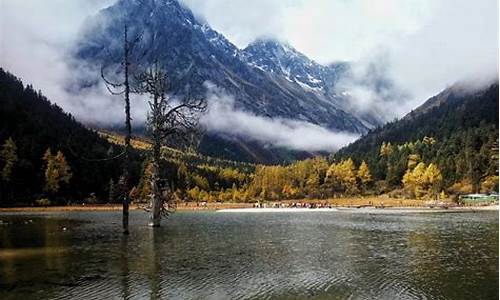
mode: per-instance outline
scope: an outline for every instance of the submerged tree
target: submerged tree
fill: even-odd
[[[130,164],[130,153],[132,149],[131,140],[132,131],[131,118],[130,94],[132,92],[130,79],[131,75],[132,53],[135,47],[139,42],[141,38],[141,34],[131,41],[129,38],[128,27],[125,23],[123,31],[123,54],[120,70],[114,70],[115,74],[121,74],[124,78],[116,82],[106,77],[105,72],[105,67],[101,67],[101,76],[109,92],[113,95],[123,95],[125,108],[125,147],[124,152],[123,177],[123,187],[125,191],[123,194],[123,216],[122,221],[123,231],[124,235],[129,233],[128,227],[130,196],[129,192]]]
[[[164,69],[159,63],[155,64],[139,75],[137,79],[139,84],[139,91],[150,96],[148,103],[150,108],[148,119],[148,126],[151,133],[153,144],[151,163],[151,177],[150,177],[152,213],[150,225],[154,227],[160,226],[161,215],[165,216],[169,214],[168,205],[172,204],[167,202],[167,209],[164,205],[166,199],[172,199],[171,194],[172,190],[168,195],[163,194],[160,185],[160,172],[161,150],[162,144],[176,142],[190,142],[192,137],[197,130],[198,126],[199,114],[206,109],[206,101],[202,98],[196,98],[192,97],[188,94],[180,99],[175,99],[167,94],[169,90],[169,84],[167,75]]]

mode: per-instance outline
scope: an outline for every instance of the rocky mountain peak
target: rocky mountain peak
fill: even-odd
[[[268,72],[282,76],[293,82],[300,84],[305,88],[321,90],[324,85],[325,78],[327,75],[328,69],[310,59],[287,43],[283,43],[273,39],[258,39],[246,47],[243,51],[243,55],[248,63],[252,66]]]
[[[104,63],[121,63],[121,42],[124,22],[129,25],[130,36],[142,34],[141,44],[135,48],[146,54],[140,64],[147,64],[158,60],[163,64],[171,79],[171,93],[181,97],[188,87],[190,94],[202,97],[207,95],[207,82],[221,89],[234,100],[234,108],[260,116],[296,120],[307,122],[330,129],[355,133],[364,133],[368,129],[358,118],[342,109],[326,91],[331,86],[332,70],[315,62],[289,45],[272,39],[260,39],[241,50],[203,21],[198,20],[191,11],[176,0],[119,0],[117,3],[101,11],[89,24],[76,46],[75,57],[87,65],[95,65],[97,70]],[[96,74],[97,81],[100,74]]]

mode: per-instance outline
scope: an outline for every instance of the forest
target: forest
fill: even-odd
[[[394,122],[374,130],[353,144],[330,156],[320,156],[284,165],[257,165],[199,155],[192,149],[178,150],[165,146],[161,148],[160,176],[163,191],[175,197],[175,201],[238,202],[253,202],[259,200],[322,199],[361,196],[388,195],[395,198],[430,199],[453,198],[460,194],[475,192],[498,192],[498,86],[493,86],[485,92],[463,101],[440,106],[419,116]],[[29,85],[24,86],[19,79],[4,70],[0,70],[0,118],[1,122],[0,139],[1,206],[84,203],[120,203],[125,192],[121,180],[123,158],[124,138],[118,134],[88,129]],[[151,192],[152,164],[150,155],[152,147],[151,139],[135,137],[132,141],[130,183],[131,187],[131,201],[148,202]],[[481,100],[482,105],[473,105]]]
[[[93,195],[97,197],[106,193],[107,187],[101,182],[109,182],[110,178],[119,176],[122,163],[118,160],[102,160],[100,159],[119,154],[120,149],[81,124],[55,104],[51,103],[40,91],[36,91],[31,85],[24,86],[20,79],[0,68],[0,135],[1,151],[0,166],[3,174],[0,183],[1,206],[5,206],[33,204],[35,200],[50,198],[55,203],[59,204],[80,201]],[[140,153],[136,151],[133,161],[138,175],[140,168]],[[58,183],[49,188],[47,184],[46,172],[48,177],[58,175],[50,180]],[[67,168],[68,175],[58,174],[59,170]],[[52,163],[57,160],[51,156],[59,157],[59,163]],[[57,186],[57,192],[52,188]]]

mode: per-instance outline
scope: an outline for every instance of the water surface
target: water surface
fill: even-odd
[[[498,212],[462,213],[424,213],[398,212],[388,213],[339,211],[311,213],[276,213],[254,214],[248,213],[182,212],[174,215],[160,228],[154,230],[145,226],[148,217],[142,212],[131,212],[131,235],[124,238],[120,232],[121,212],[83,212],[32,214],[0,214],[0,299],[305,299],[498,299]]]

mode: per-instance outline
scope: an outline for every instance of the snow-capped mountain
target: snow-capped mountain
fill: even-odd
[[[118,0],[115,4],[103,10],[87,21],[72,55],[79,61],[98,70],[103,63],[121,63],[123,24],[128,24],[130,37],[143,36],[134,51],[143,65],[159,60],[165,67],[170,75],[172,92],[175,96],[185,94],[188,90],[192,95],[207,96],[208,86],[215,86],[234,98],[235,109],[241,110],[260,116],[308,122],[331,130],[362,134],[375,125],[349,111],[345,97],[338,95],[334,88],[336,83],[349,69],[348,63],[324,66],[313,61],[287,44],[268,39],[257,40],[244,49],[239,49],[221,34],[214,30],[205,22],[196,19],[191,11],[176,0]],[[100,81],[97,71],[95,78],[87,79],[79,87],[86,87]]]
[[[141,32],[143,36],[140,47],[146,54],[145,60],[151,62],[159,57],[171,75],[174,93],[182,94],[188,86],[193,93],[206,94],[205,82],[209,81],[236,98],[236,108],[246,110],[259,115],[295,119],[310,122],[327,128],[363,134],[367,129],[358,119],[340,108],[334,103],[313,90],[325,86],[325,82],[335,77],[335,71],[317,64],[288,46],[283,46],[275,42],[262,43],[256,42],[244,50],[239,49],[207,24],[199,21],[194,17],[191,11],[175,0],[121,0],[112,6],[103,10],[89,22],[76,49],[76,56],[80,59],[98,65],[104,60],[114,60],[118,63],[120,58],[119,54],[121,34],[125,18],[127,18],[132,36]],[[267,52],[273,52],[278,60],[266,61],[265,57],[271,58]]]
[[[373,93],[380,99],[391,101],[402,95],[392,84],[382,71],[377,73],[376,67],[372,66],[362,74],[353,74],[353,65],[346,62],[334,63],[327,65],[322,65],[312,60],[289,45],[272,39],[258,39],[242,50],[242,55],[248,64],[275,76],[281,77],[299,85],[306,91],[314,94],[318,98],[352,115],[360,121],[368,128],[372,128],[384,123],[384,113],[379,107],[362,109],[353,104],[354,99],[348,85],[353,85],[357,88],[368,90]]]
[[[278,41],[270,39],[259,39],[247,46],[242,52],[244,58],[251,66],[273,74],[273,75],[285,77],[289,81],[297,83],[307,89],[322,91],[327,83],[335,80],[335,70],[321,65],[315,62],[285,43],[279,43]]]

